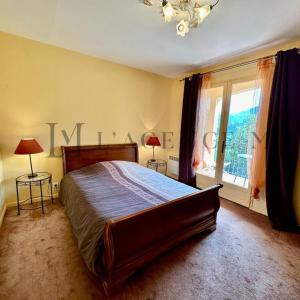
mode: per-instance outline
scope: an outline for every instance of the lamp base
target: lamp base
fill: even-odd
[[[36,173],[31,173],[27,175],[29,176],[28,177],[29,179],[37,177],[39,175]]]
[[[151,162],[155,162],[157,160],[155,159],[150,159]]]

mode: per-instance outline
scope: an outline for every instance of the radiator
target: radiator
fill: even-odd
[[[178,176],[179,172],[179,158],[176,156],[172,156],[170,155],[168,159],[168,172],[174,175]]]

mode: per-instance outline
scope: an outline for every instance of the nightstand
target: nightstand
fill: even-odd
[[[37,209],[41,208],[43,213],[44,213],[44,203],[45,199],[51,199],[52,204],[53,202],[52,179],[52,174],[51,174],[47,172],[36,172],[37,176],[30,178],[29,179],[28,174],[17,177],[16,181],[17,201],[18,215],[20,215],[20,211],[23,210],[30,210]],[[20,200],[19,192],[19,188],[21,187],[24,186],[29,187],[29,193],[30,197],[24,200]],[[36,207],[24,207],[24,204],[30,201],[31,206],[33,203],[33,199],[40,199],[41,205]],[[37,186],[39,187],[40,195],[38,196],[33,196],[32,192],[32,188],[33,186]],[[44,196],[43,192],[43,188],[42,188],[44,184],[48,184],[48,188],[49,194]]]
[[[156,170],[157,171],[160,169],[158,168],[163,168],[164,170],[164,175],[166,175],[167,171],[167,161],[161,159],[157,159],[153,160],[149,159],[151,160],[148,160],[147,164],[147,168],[151,168]]]

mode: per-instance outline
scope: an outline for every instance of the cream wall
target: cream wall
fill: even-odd
[[[62,178],[62,165],[61,158],[49,158],[50,136],[50,129],[46,123],[56,123],[55,143],[56,151],[59,152],[59,146],[66,143],[60,130],[65,130],[70,135],[76,123],[86,123],[82,128],[82,144],[98,144],[98,132],[102,132],[102,143],[123,143],[130,140],[126,137],[129,132],[133,140],[140,143],[140,138],[145,131],[154,131],[158,133],[169,130],[168,125],[168,104],[173,81],[163,77],[62,49],[0,32],[0,101],[1,105],[0,116],[0,145],[3,161],[6,202],[10,205],[16,201],[15,182],[15,177],[29,171],[29,162],[28,157],[14,155],[13,153],[21,137],[34,137],[40,142],[46,153],[33,155],[33,165],[35,171],[48,171],[52,173],[56,182]],[[143,164],[152,154],[151,149],[140,148],[140,160]],[[157,156],[163,157],[164,153],[161,149]],[[69,144],[75,144],[76,140],[74,136]]]
[[[4,186],[4,179],[3,166],[1,152],[0,153],[0,228],[1,226],[5,212],[6,208],[5,200],[5,196],[4,191],[5,193]]]
[[[0,102],[1,106],[0,115],[0,149],[2,153],[3,169],[5,177],[1,184],[5,186],[5,198],[8,205],[14,204],[16,200],[15,193],[15,177],[29,170],[28,157],[14,155],[13,152],[21,137],[35,137],[45,149],[45,153],[33,155],[34,170],[45,170],[53,173],[54,181],[59,181],[62,176],[62,164],[60,158],[49,158],[50,136],[49,126],[45,123],[56,123],[55,140],[56,153],[59,153],[59,146],[66,144],[61,131],[65,129],[69,136],[74,129],[75,123],[86,123],[82,128],[82,144],[98,144],[98,132],[102,132],[102,143],[116,143],[128,141],[127,134],[131,134],[133,140],[139,142],[142,134],[146,131],[154,131],[158,134],[163,131],[171,131],[175,133],[170,144],[174,144],[174,149],[166,151],[158,150],[157,157],[164,157],[168,154],[178,154],[179,146],[181,115],[184,83],[177,79],[173,80],[127,67],[15,36],[0,32]],[[226,63],[195,71],[205,72],[221,67],[276,53],[280,49],[287,49],[300,46],[300,40],[295,42],[260,51],[252,55],[237,58]],[[219,73],[213,79],[219,82],[255,73],[255,67],[250,67]],[[143,164],[151,154],[151,150],[140,147],[140,160]],[[259,201],[256,205],[257,211],[265,208],[265,201]],[[70,144],[75,144],[75,137],[73,137]],[[296,180],[300,182],[300,174]]]

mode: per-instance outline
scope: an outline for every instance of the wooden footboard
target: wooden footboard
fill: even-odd
[[[216,185],[199,192],[131,215],[117,220],[111,220],[106,223],[104,235],[104,245],[103,260],[105,272],[103,283],[104,290],[107,294],[111,294],[118,290],[124,281],[139,268],[159,255],[184,240],[193,235],[208,229],[215,230],[217,213],[220,206],[218,191],[223,185]]]

